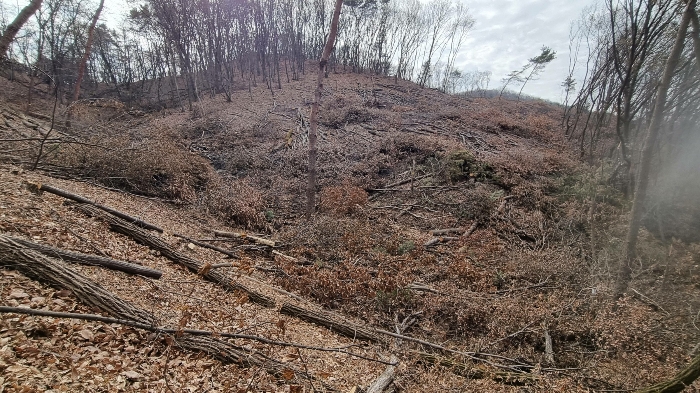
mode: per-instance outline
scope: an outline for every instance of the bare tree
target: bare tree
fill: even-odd
[[[316,164],[317,156],[317,140],[318,114],[323,87],[323,80],[329,57],[333,48],[338,29],[338,22],[341,10],[343,0],[336,0],[335,7],[327,40],[325,45],[319,62],[317,87],[315,94],[315,100],[312,106],[310,117],[310,127],[308,139],[309,147],[309,154],[307,196],[306,216],[309,220],[315,209],[317,169]]]
[[[91,48],[93,43],[94,37],[94,31],[100,16],[102,10],[104,5],[104,0],[101,0],[97,9],[91,21],[88,31],[88,35],[83,56],[80,63],[78,68],[78,72],[74,88],[73,100],[75,101],[79,99],[81,83],[84,76],[85,67],[90,56]]]
[[[673,46],[666,62],[663,74],[658,85],[654,107],[644,144],[642,152],[630,220],[626,242],[625,259],[620,263],[615,292],[618,297],[622,295],[626,289],[631,278],[631,265],[637,257],[636,249],[639,230],[640,230],[649,181],[652,157],[661,126],[667,101],[667,94],[684,46],[685,39],[695,5],[695,0],[690,0],[686,6],[681,19]]]
[[[32,0],[29,5],[23,8],[22,10],[13,21],[5,30],[0,38],[0,57],[4,58],[10,45],[21,28],[27,21],[41,6],[43,0]]]

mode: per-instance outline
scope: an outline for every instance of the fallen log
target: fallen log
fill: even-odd
[[[439,243],[445,243],[453,240],[457,240],[460,238],[456,237],[452,237],[445,236],[441,237],[436,237],[431,239],[424,244],[425,247],[429,247],[437,245]]]
[[[449,228],[445,229],[430,230],[431,235],[436,236],[440,236],[447,235],[453,233],[458,233],[462,232],[462,228]]]
[[[680,371],[672,378],[649,387],[641,389],[635,391],[635,393],[677,393],[692,385],[694,381],[700,377],[700,355],[698,355],[682,370]]]
[[[32,242],[18,238],[7,236],[6,237],[26,247],[39,252],[45,255],[66,261],[85,265],[105,267],[109,269],[116,270],[132,274],[136,274],[151,278],[158,279],[163,275],[161,271],[136,264],[105,257],[81,253],[52,247]]]
[[[392,356],[390,360],[390,364],[380,376],[367,388],[366,393],[381,393],[385,391],[393,381],[395,376],[395,371],[398,360],[396,356]]]
[[[412,290],[420,292],[425,292],[437,294],[442,294],[441,292],[432,288],[425,284],[418,282],[413,282],[415,283],[408,284],[406,288]]]
[[[70,290],[79,299],[88,305],[97,307],[116,317],[150,324],[155,322],[153,318],[148,312],[137,309],[129,303],[117,298],[97,284],[81,274],[68,268],[61,262],[29,248],[5,236],[0,236],[0,266],[16,270],[33,279],[57,288]]]
[[[276,247],[276,242],[274,241],[245,233],[232,232],[220,231],[214,231],[215,236],[232,238],[249,239],[255,242],[255,243],[271,247]]]
[[[297,258],[286,255],[278,251],[274,250],[272,252],[273,255],[277,255],[283,258],[290,260],[294,262],[298,262],[298,260]]]
[[[374,342],[379,342],[383,341],[377,335],[372,328],[368,328],[363,326],[357,325],[347,320],[336,314],[324,311],[316,311],[303,308],[289,303],[284,303],[279,311],[283,314],[293,316],[308,322],[314,323],[326,327],[335,332],[343,335],[347,337]]]
[[[195,245],[205,248],[211,249],[218,252],[228,256],[232,258],[238,259],[238,255],[233,252],[213,245],[187,237],[183,235],[177,234],[176,233],[172,235],[175,237],[181,238]]]
[[[24,246],[5,237],[0,237],[0,266],[17,270],[31,278],[57,288],[70,290],[81,302],[97,308],[110,315],[124,321],[130,321],[135,325],[152,327],[157,326],[157,320],[153,315],[116,296],[85,276],[64,266],[63,263]],[[316,379],[306,373],[292,369],[288,365],[271,359],[255,351],[251,351],[214,337],[189,335],[180,337],[176,334],[173,338],[176,346],[189,350],[206,353],[223,362],[237,364],[244,367],[258,366],[277,377],[285,377],[284,373],[288,370],[294,372],[296,378],[300,381],[304,379]]]
[[[26,182],[25,185],[29,191],[39,194],[44,191],[54,194],[73,201],[94,206],[97,208],[129,222],[142,228],[153,230],[163,234],[163,230],[159,227],[109,207],[97,203],[80,195],[74,194],[69,192],[46,184]]]
[[[276,346],[297,348],[323,352],[332,352],[341,353],[360,358],[361,359],[384,364],[393,365],[393,363],[371,358],[340,348],[323,347],[269,339],[262,336],[232,333],[222,332],[217,332],[195,329],[180,329],[157,327],[152,324],[147,324],[129,320],[106,317],[101,315],[51,311],[40,309],[33,309],[25,307],[14,307],[0,306],[0,313],[10,313],[57,318],[82,320],[106,323],[107,324],[118,324],[157,333],[176,335],[180,335],[185,334],[195,336],[224,337],[228,338],[249,340]]]
[[[275,300],[263,294],[258,293],[247,287],[232,280],[226,273],[222,273],[222,269],[211,269],[211,265],[192,258],[185,254],[179,252],[174,249],[162,239],[122,219],[106,214],[90,205],[81,204],[76,207],[87,214],[106,221],[110,226],[111,230],[125,235],[131,238],[138,243],[145,245],[159,252],[165,257],[176,263],[181,265],[196,273],[201,273],[204,278],[220,285],[224,288],[231,291],[241,291],[247,294],[250,300],[266,307],[275,307]]]
[[[479,221],[475,221],[467,230],[462,236],[466,238],[470,236],[477,228],[479,224]]]

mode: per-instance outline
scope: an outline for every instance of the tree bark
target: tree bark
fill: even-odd
[[[649,175],[654,149],[664,115],[667,96],[671,80],[680,58],[691,17],[696,1],[692,0],[686,5],[671,52],[667,60],[663,74],[658,87],[654,108],[642,151],[637,180],[626,243],[625,258],[620,262],[615,288],[615,296],[619,298],[626,290],[631,279],[631,266],[637,256],[636,251],[637,241],[643,215],[649,181]]]
[[[382,393],[393,382],[395,375],[396,364],[398,364],[398,358],[392,355],[389,362],[395,365],[389,365],[385,370],[367,389],[366,393]]]
[[[43,0],[32,0],[29,5],[23,8],[22,10],[13,21],[6,29],[0,39],[0,57],[5,58],[9,47],[18,32],[27,21],[40,7]]]
[[[675,393],[683,391],[687,387],[691,385],[700,375],[700,355],[697,355],[687,367],[682,370],[671,379],[654,385],[650,387],[644,388],[636,391],[636,393]]]
[[[10,240],[28,248],[50,257],[76,263],[93,266],[99,266],[132,274],[136,274],[151,278],[158,279],[162,276],[162,272],[157,270],[136,264],[131,263],[110,258],[93,255],[84,254],[77,252],[52,247],[9,236],[0,235],[0,239]]]
[[[308,139],[309,147],[308,160],[309,158],[308,171],[307,199],[306,214],[306,218],[310,219],[315,209],[317,173],[317,142],[318,114],[323,87],[323,80],[326,67],[331,52],[334,46],[334,42],[337,34],[339,17],[341,10],[343,0],[336,0],[334,13],[332,19],[329,35],[324,47],[321,58],[319,62],[317,88],[315,94],[315,100],[312,106],[310,117],[310,126]]]
[[[88,35],[83,56],[79,65],[77,77],[75,84],[74,92],[73,97],[73,101],[77,101],[79,99],[81,83],[84,76],[85,68],[89,58],[94,37],[94,31],[100,15],[104,5],[104,0],[101,0],[99,5],[91,21],[90,26],[88,30]]]
[[[44,191],[78,202],[94,206],[113,215],[143,228],[153,230],[162,233],[163,229],[119,211],[103,205],[99,204],[80,195],[72,193],[46,184],[26,182],[25,185],[31,192],[38,193]]]
[[[288,303],[284,303],[280,310],[280,313],[296,317],[305,321],[317,324],[328,328],[333,331],[346,337],[373,342],[382,342],[371,327],[363,327],[346,320],[342,320],[335,314],[323,311],[315,311],[300,307]]]
[[[128,236],[138,243],[145,245],[159,252],[165,257],[176,263],[181,265],[196,273],[200,274],[206,279],[217,284],[230,291],[241,291],[247,294],[250,300],[266,307],[274,307],[275,303],[274,299],[262,294],[256,292],[234,281],[226,274],[221,272],[220,269],[211,269],[211,265],[190,257],[177,251],[159,237],[155,236],[148,232],[122,219],[106,214],[90,205],[79,205],[79,209],[89,215],[97,217],[109,223],[111,230]]]

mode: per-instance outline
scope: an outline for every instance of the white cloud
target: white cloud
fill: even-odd
[[[538,80],[529,82],[524,89],[524,93],[560,102],[562,89],[560,85],[568,73],[568,56],[569,30],[571,22],[578,19],[583,8],[597,1],[595,0],[572,1],[562,0],[509,0],[505,1],[477,0],[470,1],[462,0],[468,7],[476,22],[474,29],[470,32],[457,61],[458,68],[467,71],[477,70],[493,72],[490,88],[502,86],[501,79],[511,71],[519,68],[526,64],[528,59],[539,54],[542,45],[549,46],[557,52],[557,58],[549,64]]]

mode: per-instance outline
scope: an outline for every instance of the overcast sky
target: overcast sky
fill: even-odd
[[[579,17],[584,7],[593,4],[597,0],[455,0],[461,1],[468,6],[475,21],[474,27],[468,35],[457,61],[458,68],[463,71],[492,71],[490,88],[499,88],[502,84],[502,80],[510,71],[518,69],[527,63],[528,59],[539,54],[543,45],[549,46],[557,52],[557,58],[549,64],[538,80],[529,82],[524,89],[524,93],[558,102],[563,98],[561,84],[568,72],[569,59],[568,52],[570,23]],[[126,0],[106,1],[105,17],[113,27],[130,6]]]
[[[569,61],[569,31],[571,22],[579,18],[584,7],[593,4],[597,0],[461,0],[470,8],[470,12],[475,20],[474,28],[469,34],[458,59],[458,67],[465,71],[492,71],[490,88],[502,87],[502,79],[511,71],[518,69],[527,63],[528,59],[539,54],[543,45],[549,46],[557,52],[557,58],[548,65],[538,80],[529,82],[524,89],[524,93],[558,102],[562,100],[562,82],[568,73]]]

